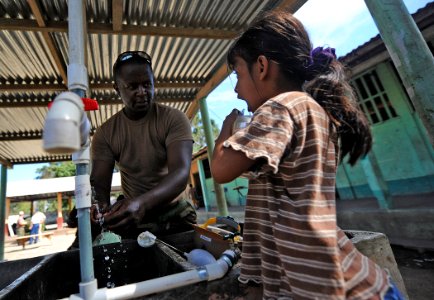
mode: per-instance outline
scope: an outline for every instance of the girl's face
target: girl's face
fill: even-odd
[[[249,72],[249,68],[245,60],[240,57],[235,57],[234,71],[237,77],[237,83],[235,87],[235,91],[239,99],[245,100],[247,102],[248,110],[251,112],[253,112],[263,103],[261,95],[255,83],[255,67],[252,68],[252,73]]]

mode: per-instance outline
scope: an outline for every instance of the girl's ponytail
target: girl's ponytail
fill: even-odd
[[[333,48],[326,48],[318,47],[311,51],[311,55],[309,62],[306,66],[306,81],[302,88],[308,93],[324,108],[335,125],[340,136],[341,148],[341,159],[347,154],[349,154],[349,158],[348,162],[353,166],[359,158],[367,154],[371,148],[372,144],[372,138],[369,124],[367,119],[364,114],[358,106],[355,95],[352,88],[348,82],[343,66],[336,58],[335,53]]]

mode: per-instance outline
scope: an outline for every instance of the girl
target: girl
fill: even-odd
[[[249,188],[246,206],[240,281],[262,283],[264,299],[385,299],[398,293],[385,271],[360,253],[356,249],[336,223],[335,196],[335,180],[338,163],[346,154],[351,165],[370,150],[372,141],[368,122],[357,106],[353,92],[344,75],[343,67],[337,60],[333,49],[317,48],[311,51],[310,40],[302,24],[290,14],[285,12],[270,12],[257,19],[235,43],[228,53],[228,63],[238,76],[235,91],[239,98],[246,101],[254,117],[249,125],[232,135],[232,126],[239,112],[235,110],[227,116],[215,146],[211,169],[214,179],[220,183],[232,181],[243,173],[250,177]]]

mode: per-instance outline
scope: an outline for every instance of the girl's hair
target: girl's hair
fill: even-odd
[[[227,58],[229,67],[233,69],[236,56],[244,59],[250,67],[256,62],[258,56],[263,55],[278,64],[283,75],[313,97],[325,110],[337,128],[341,144],[341,159],[349,153],[349,164],[354,165],[359,158],[367,154],[371,148],[372,138],[369,123],[357,104],[355,95],[348,81],[342,64],[337,60],[333,49],[316,48],[313,51],[309,37],[302,23],[291,14],[284,11],[265,12],[241,35],[230,49]]]

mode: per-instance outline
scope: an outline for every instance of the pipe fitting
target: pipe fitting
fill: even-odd
[[[63,92],[56,97],[50,110],[49,110],[45,121],[43,135],[43,146],[44,150],[50,153],[72,153],[80,149],[82,142],[81,143],[80,125],[83,125],[84,106],[80,97],[74,93],[70,92]]]

